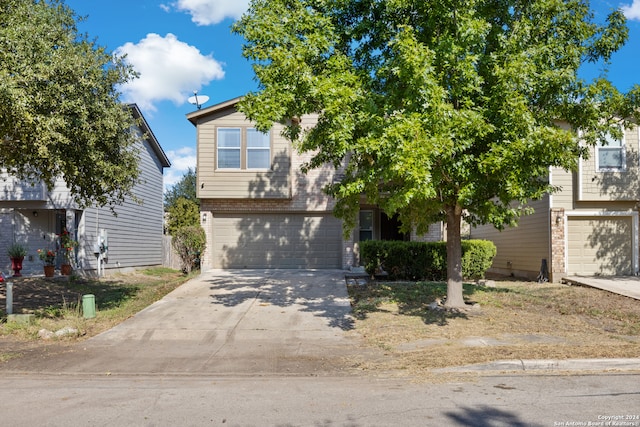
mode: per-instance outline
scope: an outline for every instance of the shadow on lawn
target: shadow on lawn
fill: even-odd
[[[444,302],[447,292],[447,284],[439,282],[372,282],[365,284],[348,284],[347,286],[353,310],[353,315],[358,319],[366,319],[369,313],[385,311],[381,306],[386,303],[397,303],[399,314],[407,316],[418,316],[427,324],[433,324],[442,326],[446,325],[449,319],[458,318],[468,319],[469,315],[465,310],[433,310],[428,307],[436,301]],[[480,289],[484,292],[491,292],[502,293],[511,291],[505,288],[488,288],[470,284],[463,284],[463,296],[467,304],[473,304],[472,296]]]
[[[120,306],[125,301],[135,296],[140,289],[141,285],[127,283],[116,280],[92,280],[73,276],[67,280],[53,279],[47,279],[36,277],[15,278],[11,280],[13,284],[13,313],[56,313],[50,309],[74,308],[81,304],[82,295],[89,294],[95,295],[96,303],[101,309],[108,309]],[[0,283],[0,300],[2,300],[2,309],[4,309],[4,301],[6,297],[6,283]]]

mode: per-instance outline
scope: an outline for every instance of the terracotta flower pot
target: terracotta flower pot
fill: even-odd
[[[72,268],[70,264],[62,264],[60,267],[60,271],[62,275],[68,276],[71,274],[72,270]]]
[[[45,277],[53,277],[54,275],[55,270],[55,266],[51,265],[45,265],[44,267],[44,271]]]

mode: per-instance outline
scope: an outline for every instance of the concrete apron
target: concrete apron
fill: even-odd
[[[47,366],[49,371],[84,373],[162,373],[166,374],[207,373],[221,374],[296,373],[309,375],[341,371],[348,363],[349,357],[357,355],[357,338],[345,332],[354,327],[343,271],[234,270],[230,271],[215,270],[207,272],[185,284],[161,300],[116,327],[83,343],[73,352]]]

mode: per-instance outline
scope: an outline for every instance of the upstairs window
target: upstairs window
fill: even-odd
[[[238,170],[251,169],[270,169],[271,165],[271,138],[269,132],[263,133],[253,128],[217,128],[217,169],[234,169]]]
[[[241,169],[241,129],[237,128],[218,128],[218,154],[217,156],[219,169]]]
[[[607,135],[605,141],[600,141],[596,147],[596,152],[597,170],[602,172],[607,171],[624,171],[626,168],[626,159],[624,145],[624,139],[614,139],[611,135]]]
[[[247,129],[247,169],[268,169],[270,166],[270,133],[262,133],[255,129]]]

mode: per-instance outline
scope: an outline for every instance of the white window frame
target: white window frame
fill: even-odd
[[[271,136],[270,132],[264,133],[260,132],[254,128],[246,128],[245,132],[246,138],[246,169],[251,170],[269,170],[271,167]],[[255,152],[262,151],[262,152],[266,151],[268,155],[268,165],[260,167],[249,167],[250,153],[251,151]],[[266,147],[261,146],[259,147],[253,147],[249,146],[249,132],[254,132],[263,135],[263,137],[267,139],[268,143]]]
[[[248,140],[248,136],[249,132],[260,132],[252,127],[243,127],[221,126],[216,128],[216,170],[224,172],[243,171],[249,170],[256,171],[267,171],[272,169],[272,147],[273,143],[270,132],[265,133],[268,142],[268,146],[253,147],[249,147]],[[220,144],[221,139],[220,136],[221,131],[235,131],[239,133],[240,143],[238,147],[221,147]],[[220,151],[237,151],[239,159],[239,165],[236,167],[225,167],[220,165]],[[262,151],[268,153],[268,165],[259,167],[249,167],[250,151]]]
[[[225,170],[238,170],[242,169],[242,129],[237,127],[221,127],[217,129],[216,136],[216,169]],[[240,139],[240,143],[238,147],[220,147],[220,131],[238,131]],[[239,163],[238,167],[226,167],[220,165],[220,152],[223,151],[233,151],[231,150],[239,152],[238,160],[239,158]]]
[[[599,140],[596,145],[595,150],[596,170],[599,172],[624,172],[627,170],[626,159],[626,143],[625,139],[624,130],[622,130],[623,134],[621,140],[615,140],[609,135],[607,135],[607,144],[603,145]],[[611,151],[616,150],[620,150],[621,165],[620,167],[602,166],[600,164],[600,150],[606,150]],[[620,146],[612,146],[611,144],[612,142],[617,143],[619,142]]]

